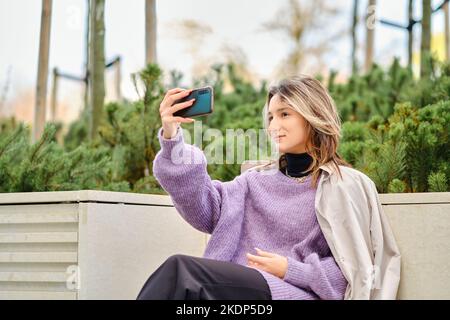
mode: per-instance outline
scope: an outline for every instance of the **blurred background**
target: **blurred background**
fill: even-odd
[[[96,189],[150,193],[164,193],[152,175],[152,162],[159,149],[156,133],[160,125],[158,109],[165,90],[178,86],[188,88],[211,84],[215,90],[215,113],[201,119],[204,128],[215,128],[220,130],[262,128],[261,112],[270,83],[284,77],[302,73],[310,74],[323,81],[336,101],[343,123],[342,138],[339,153],[356,168],[366,173],[375,181],[380,192],[407,192],[448,191],[449,164],[450,82],[449,0],[282,0],[213,1],[149,0],[122,1],[118,0],[0,0],[0,192]],[[212,178],[229,181],[239,174],[240,162],[207,165]],[[182,125],[192,132],[194,124]],[[224,145],[224,141],[217,139],[212,142]]]

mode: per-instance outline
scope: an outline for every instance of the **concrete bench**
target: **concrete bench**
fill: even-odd
[[[174,207],[170,196],[84,190],[79,191],[16,193],[0,194],[0,299],[135,299],[140,289],[150,274],[170,255],[181,253],[201,257],[210,237],[194,229],[183,220]],[[381,194],[380,198],[393,230],[402,254],[402,276],[398,299],[450,299],[450,193],[424,193],[420,194]]]

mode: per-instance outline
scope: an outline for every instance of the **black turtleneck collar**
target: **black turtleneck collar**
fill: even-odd
[[[301,172],[304,171],[309,167],[313,160],[311,156],[307,153],[306,152],[304,153],[298,153],[300,154],[292,153],[287,153],[286,152],[285,157],[287,164],[286,169],[287,167],[287,172],[290,176],[295,177],[300,177],[308,175],[310,171],[303,173]]]

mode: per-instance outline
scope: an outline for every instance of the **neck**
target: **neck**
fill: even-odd
[[[309,167],[312,162],[312,158],[308,153],[304,152],[305,153],[286,153],[285,155],[287,163],[286,169],[289,176],[296,177],[300,177],[308,175],[310,171],[302,173],[304,171]]]

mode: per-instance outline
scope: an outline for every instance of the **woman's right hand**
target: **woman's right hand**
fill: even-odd
[[[175,88],[168,91],[167,92],[162,102],[161,102],[159,110],[162,123],[163,131],[163,136],[166,140],[172,138],[176,135],[178,127],[181,123],[191,123],[195,121],[194,119],[181,117],[172,115],[176,112],[180,110],[188,107],[192,105],[195,100],[196,99],[192,99],[182,103],[174,104],[177,100],[185,97],[189,95],[192,91],[192,89],[188,90],[179,88]]]

